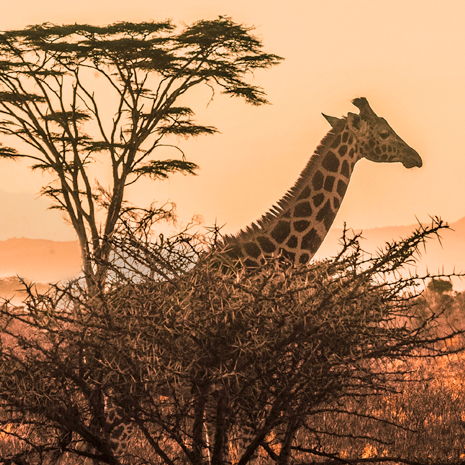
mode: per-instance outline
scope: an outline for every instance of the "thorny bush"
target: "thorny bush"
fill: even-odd
[[[366,411],[365,404],[385,394],[402,391],[404,385],[422,377],[410,369],[409,360],[420,357],[436,357],[462,350],[443,343],[461,333],[453,330],[439,335],[429,331],[434,314],[426,318],[417,311],[419,277],[403,277],[401,270],[412,263],[420,245],[447,226],[435,219],[430,227],[421,226],[408,238],[388,245],[375,257],[364,256],[357,237],[343,236],[341,253],[332,259],[296,268],[277,257],[259,269],[247,270],[237,264],[230,264],[220,254],[199,252],[199,244],[185,235],[176,239],[140,244],[135,236],[120,237],[114,249],[131,258],[132,268],[140,257],[139,275],[126,279],[120,269],[110,270],[108,287],[89,299],[79,281],[38,296],[31,289],[24,308],[1,307],[2,337],[0,391],[5,434],[14,434],[22,440],[14,458],[34,457],[37,462],[67,454],[68,458],[90,457],[106,463],[178,463],[245,464],[254,459],[284,464],[293,458],[308,462],[339,457],[322,442],[317,425],[322,414],[354,416]],[[122,419],[136,427],[125,458],[115,454],[110,444],[115,435],[107,417],[109,403],[117,408]],[[358,426],[353,430],[354,440],[367,436]],[[195,267],[186,265],[197,260]]]

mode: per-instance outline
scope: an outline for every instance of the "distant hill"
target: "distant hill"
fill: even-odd
[[[421,250],[422,257],[418,264],[417,270],[419,274],[424,274],[428,269],[430,273],[442,272],[449,273],[455,270],[457,272],[465,272],[465,217],[456,222],[448,224],[452,230],[445,230],[440,233],[441,242],[432,237],[426,244],[426,250]],[[387,227],[368,229],[363,230],[361,244],[363,249],[369,253],[374,253],[386,244],[394,239],[406,238],[418,225],[414,224],[409,226]],[[340,248],[339,240],[342,236],[342,230],[332,229],[329,233],[319,250],[315,258],[321,258],[334,256]],[[453,281],[455,290],[460,291],[465,290],[465,278],[460,280],[455,278]],[[360,232],[360,230],[354,230],[354,232]]]
[[[81,268],[80,252],[77,241],[61,242],[49,240],[18,238],[14,238],[3,241],[0,241],[0,277],[19,276],[28,280],[43,282],[53,282],[65,279],[69,279],[79,275]]]
[[[72,278],[79,275],[81,270],[80,254],[78,243],[73,241],[65,242],[20,238],[15,238],[0,242],[0,277],[18,276],[35,282],[46,283]],[[465,217],[450,225],[453,230],[441,232],[441,244],[433,238],[427,243],[426,251],[422,251],[422,258],[418,268],[418,273],[424,273],[427,269],[433,273],[444,270],[446,273],[454,271],[465,271]],[[373,253],[387,242],[408,236],[418,225],[376,228],[363,230],[362,248],[369,253]],[[342,230],[332,229],[329,233],[315,258],[331,257],[335,255],[340,248],[339,241],[342,235]],[[454,290],[465,290],[465,279],[458,281],[454,281]],[[15,287],[12,281],[3,285]],[[0,284],[0,296],[2,288]]]

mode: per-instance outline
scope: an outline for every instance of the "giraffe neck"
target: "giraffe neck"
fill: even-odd
[[[347,127],[345,117],[324,137],[294,186],[267,214],[237,235],[225,237],[223,251],[234,260],[240,259],[246,266],[254,267],[264,263],[267,257],[280,253],[296,264],[304,264],[314,256],[330,228],[343,199],[356,161],[360,158],[357,146],[357,141]]]
[[[134,424],[121,407],[114,402],[112,398],[105,396],[105,414],[106,414],[104,430],[108,444],[112,452],[116,457],[125,455],[129,447],[130,440],[136,429]]]

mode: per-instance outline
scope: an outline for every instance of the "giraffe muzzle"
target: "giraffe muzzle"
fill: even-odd
[[[402,164],[403,164],[405,168],[422,167],[423,163],[421,158],[419,154],[415,151],[412,149],[410,153],[403,159]]]

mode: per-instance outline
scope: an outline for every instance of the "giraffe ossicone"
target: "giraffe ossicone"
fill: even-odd
[[[370,106],[366,98],[356,98],[351,102],[360,110],[359,114],[349,113],[346,117],[340,118],[324,115],[332,128],[323,139],[299,177],[296,183],[274,207],[258,221],[234,236],[225,236],[219,250],[230,259],[241,261],[246,267],[256,267],[265,263],[267,258],[281,254],[293,264],[305,264],[314,256],[328,232],[344,197],[356,162],[363,158],[376,162],[400,162],[407,168],[422,167],[422,160],[418,153],[403,141],[390,126],[384,118],[377,116]]]

